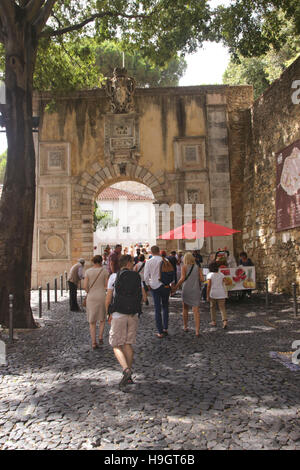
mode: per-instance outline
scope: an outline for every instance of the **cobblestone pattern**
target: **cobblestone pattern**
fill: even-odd
[[[219,316],[217,329],[209,326],[208,304],[201,306],[201,337],[197,340],[194,334],[192,314],[190,318],[190,330],[187,334],[182,331],[180,298],[171,298],[170,336],[160,340],[154,336],[154,317],[152,301],[141,317],[136,350],[134,373],[136,384],[128,387],[128,393],[119,392],[120,369],[108,344],[108,324],[106,328],[105,343],[101,350],[92,351],[85,314],[69,312],[65,297],[48,312],[44,311],[40,329],[17,332],[18,339],[8,346],[8,366],[0,366],[0,450],[15,449],[45,450],[102,449],[108,450],[149,449],[187,450],[200,449],[300,449],[299,414],[300,371],[294,373],[270,357],[270,351],[290,351],[292,342],[300,338],[300,322],[293,317],[291,305],[287,302],[274,304],[267,312],[262,300],[247,300],[242,303],[232,301],[228,303],[229,329],[224,331]]]

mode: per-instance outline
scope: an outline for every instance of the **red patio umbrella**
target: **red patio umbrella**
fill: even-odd
[[[170,240],[197,239],[209,237],[227,236],[231,235],[235,233],[239,233],[241,231],[236,230],[204,220],[197,219],[193,219],[193,220],[183,225],[163,234],[158,237],[159,239]]]

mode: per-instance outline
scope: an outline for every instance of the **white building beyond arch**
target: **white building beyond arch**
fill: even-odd
[[[154,198],[153,195],[141,194],[134,193],[129,191],[129,184],[124,182],[127,190],[122,189],[118,189],[118,184],[105,189],[101,192],[96,201],[102,212],[108,212],[114,224],[105,230],[98,228],[94,234],[94,254],[102,254],[107,244],[111,246],[121,243],[123,248],[133,246],[139,243],[147,243],[151,246],[155,244],[156,238]]]

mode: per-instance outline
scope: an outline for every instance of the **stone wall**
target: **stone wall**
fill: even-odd
[[[276,161],[275,154],[296,141],[300,138],[300,105],[293,104],[292,99],[293,90],[292,85],[295,80],[300,80],[300,56],[265,93],[255,101],[251,111],[252,126],[249,126],[249,133],[247,141],[251,143],[247,148],[246,158],[243,167],[244,173],[242,190],[243,198],[243,247],[256,264],[258,278],[262,280],[268,276],[272,291],[291,291],[291,283],[300,281],[300,232],[299,228],[276,232]]]
[[[234,229],[242,231],[234,236],[234,254],[237,260],[240,252],[243,247],[242,233],[243,227],[243,196],[247,183],[244,178],[244,168],[247,151],[250,144],[249,139],[249,129],[251,126],[251,107],[253,103],[253,86],[238,86],[233,87],[229,87],[227,91],[228,132],[229,140],[230,170],[231,204],[232,202],[232,225]]]

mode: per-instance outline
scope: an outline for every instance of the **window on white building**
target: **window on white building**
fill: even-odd
[[[123,226],[123,233],[130,233],[130,226]]]

